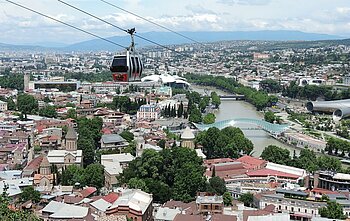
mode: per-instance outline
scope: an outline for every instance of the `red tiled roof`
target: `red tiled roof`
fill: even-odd
[[[113,193],[110,193],[102,198],[103,199],[108,202],[112,204],[119,198],[119,195],[117,193],[111,192]]]
[[[266,163],[266,162],[267,161],[263,160],[253,157],[246,155],[245,156],[241,156],[243,157],[237,159],[236,161],[243,163],[246,167],[247,168],[257,167],[262,165]]]
[[[234,160],[230,158],[215,158],[217,159],[212,159],[204,160],[204,164],[208,165],[222,163],[230,162],[234,162]]]
[[[28,164],[24,169],[25,170],[37,170],[40,166],[41,163],[43,159],[43,156],[41,155],[35,158],[31,161]]]
[[[88,197],[89,196],[98,190],[94,187],[88,187],[86,188],[81,191],[80,192],[81,196],[84,198]]]
[[[333,191],[325,189],[319,188],[314,188],[309,192],[312,192],[322,194],[337,194],[338,192]]]
[[[264,169],[255,170],[251,171],[248,171],[246,174],[251,177],[258,177],[271,176],[284,177],[294,179],[298,179],[299,177],[299,176],[292,174],[278,171],[264,168]]]
[[[238,163],[238,162],[236,163],[225,163],[217,165],[214,165],[215,169],[216,172],[221,171],[236,170],[241,169],[245,169],[244,165],[242,163]]]

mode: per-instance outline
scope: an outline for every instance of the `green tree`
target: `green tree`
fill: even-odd
[[[165,148],[166,142],[164,139],[162,139],[158,141],[157,144],[157,145],[163,149]]]
[[[201,123],[202,121],[202,115],[200,111],[197,107],[196,107],[192,109],[190,114],[189,117],[189,121],[195,123]]]
[[[88,138],[82,137],[84,138],[79,138],[78,141],[77,145],[78,149],[82,150],[83,154],[83,163],[84,167],[86,167],[91,164],[94,163],[95,157],[95,144],[92,138]]]
[[[37,203],[41,200],[40,199],[41,195],[39,191],[33,190],[35,189],[31,186],[27,187],[25,187],[20,195],[20,198],[21,202],[25,202],[29,200],[32,200],[32,202]]]
[[[83,174],[84,176],[84,182],[86,185],[95,187],[98,189],[102,188],[104,185],[105,180],[104,177],[104,166],[98,163],[94,163],[96,164],[91,164],[86,167]]]
[[[39,115],[42,116],[51,118],[55,118],[57,117],[57,113],[56,108],[55,106],[46,106],[48,107],[41,108],[39,111]]]
[[[221,103],[220,97],[218,96],[216,92],[211,92],[211,103],[216,107],[214,108],[219,108],[219,107]]]
[[[75,109],[71,108],[72,109],[68,109],[66,117],[68,120],[68,118],[77,119],[77,114]]]
[[[248,192],[248,193],[241,194],[239,198],[237,199],[242,202],[243,202],[245,206],[251,207],[253,204],[254,197],[252,193]]]
[[[132,189],[141,189],[143,191],[147,192],[149,191],[147,187],[146,182],[142,179],[141,179],[134,177],[135,178],[131,178],[128,183],[128,187]]]
[[[261,89],[269,93],[277,93],[282,91],[282,87],[280,83],[278,81],[271,79],[267,79],[262,81],[258,84],[260,85]]]
[[[315,153],[311,150],[307,149],[302,149],[300,152],[299,157],[295,157],[292,162],[292,166],[305,169],[310,172],[313,172],[317,170],[318,168],[317,161],[317,157]]]
[[[183,103],[181,102],[177,110],[177,117],[180,118],[183,116],[184,108]]]
[[[127,141],[130,142],[134,140],[134,134],[127,130],[124,130],[124,131],[119,134],[119,135]]]
[[[163,203],[170,199],[178,200],[182,200],[187,202],[193,200],[197,192],[205,190],[206,184],[206,180],[204,176],[204,168],[202,165],[202,160],[197,156],[195,151],[188,148],[176,147],[171,149],[164,149],[159,152],[152,150],[145,150],[141,156],[130,162],[129,167],[123,170],[122,174],[118,178],[119,184],[128,184],[131,179],[134,178],[140,179],[144,181],[150,193],[152,193],[155,201]]]
[[[6,185],[3,190],[3,192],[0,196],[0,216],[4,221],[21,220],[36,221],[40,221],[40,219],[34,214],[30,212],[19,210],[12,210],[9,208],[10,202],[10,198],[7,193],[7,191],[8,187]]]
[[[215,123],[216,116],[212,113],[208,113],[210,114],[205,115],[203,119],[203,123],[206,124],[211,124]]]
[[[265,160],[275,163],[279,164],[288,165],[291,160],[289,150],[276,146],[272,145],[270,145],[264,149],[261,155],[261,157]]]
[[[334,201],[328,201],[327,204],[327,206],[319,209],[319,215],[320,213],[321,217],[325,217],[331,219],[344,219],[348,218],[344,215],[343,208],[340,204]]]
[[[203,150],[206,155],[208,159],[219,158],[226,158],[224,157],[236,158],[242,154],[250,154],[254,147],[252,142],[244,136],[243,132],[238,128],[233,127],[229,127],[225,128],[220,131],[218,128],[213,127],[205,131],[201,132],[196,136],[195,143],[203,145]]]
[[[270,111],[266,111],[268,112],[265,112],[264,116],[264,120],[271,123],[275,123],[274,122],[276,119],[276,117],[274,113]]]
[[[38,110],[38,103],[36,99],[31,95],[27,94],[20,94],[17,98],[17,104],[18,110],[22,112],[23,115],[24,113],[25,119],[27,119],[27,114],[34,113]]]
[[[62,170],[61,181],[62,179],[62,185],[67,185],[72,186],[78,183],[82,186],[85,186],[86,184],[84,178],[84,170],[82,167],[75,165],[69,165],[69,166]]]
[[[317,164],[320,170],[328,170],[340,172],[342,167],[339,159],[327,156],[321,156],[317,158]]]
[[[219,177],[216,176],[212,177],[209,181],[210,188],[215,194],[219,195],[223,195],[226,191],[226,185],[224,180]]]
[[[232,203],[233,199],[231,193],[227,192],[226,191],[223,195],[223,199],[225,207],[226,206],[232,206]]]

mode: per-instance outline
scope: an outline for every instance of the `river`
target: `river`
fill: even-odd
[[[220,121],[238,118],[242,118],[263,119],[263,114],[257,111],[254,106],[244,101],[226,100],[221,101],[220,109],[215,113],[217,122]],[[246,137],[251,140],[254,145],[254,150],[252,155],[258,157],[259,157],[266,146],[270,145],[274,145],[282,147],[288,149],[291,153],[292,156],[295,150],[297,155],[299,154],[300,150],[287,145],[273,138],[266,132],[262,130],[243,130]],[[225,95],[225,92],[214,88],[205,87],[193,85],[191,89],[198,92],[203,95],[206,89],[212,91],[216,91],[220,95]],[[248,125],[239,124],[238,127],[245,127]]]

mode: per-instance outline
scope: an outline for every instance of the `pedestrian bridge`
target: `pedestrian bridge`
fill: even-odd
[[[198,129],[202,131],[206,130],[212,127],[217,127],[215,128],[222,129],[231,126],[239,127],[240,124],[241,125],[245,125],[244,129],[240,127],[241,128],[243,129],[250,130],[263,130],[271,134],[276,135],[280,134],[286,130],[288,129],[289,125],[287,124],[283,124],[281,125],[277,124],[273,124],[263,120],[246,118],[238,118],[236,119],[232,119],[216,122],[212,124],[194,124],[197,128]],[[247,128],[246,125],[250,125]]]

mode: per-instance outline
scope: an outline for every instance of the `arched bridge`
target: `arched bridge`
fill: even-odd
[[[289,125],[287,124],[281,124],[283,125],[269,123],[263,120],[246,118],[238,118],[236,119],[232,119],[216,122],[212,124],[194,124],[200,131],[206,130],[212,127],[216,127],[220,129],[222,129],[229,126],[234,126],[238,127],[239,124],[250,125],[254,125],[251,127],[245,128],[243,129],[252,130],[258,129],[263,130],[271,134],[276,135],[280,134],[286,130],[288,129]]]

